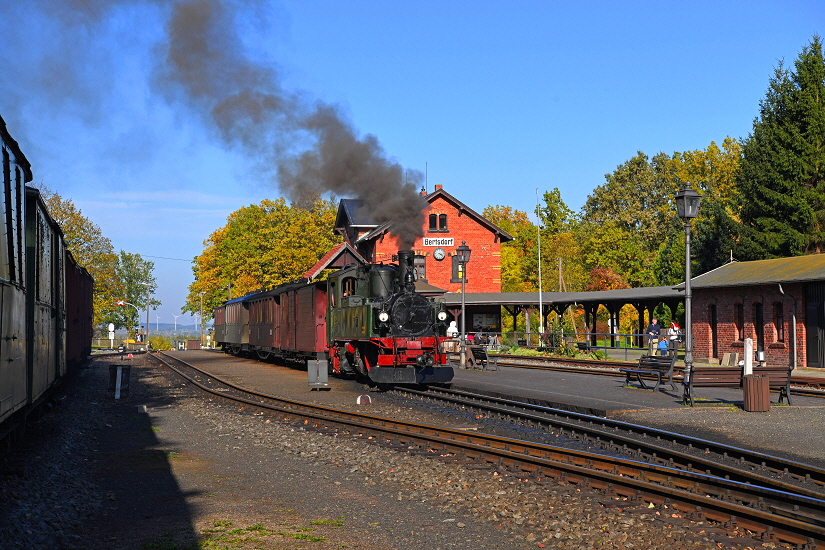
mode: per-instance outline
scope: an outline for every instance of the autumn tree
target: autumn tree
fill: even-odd
[[[204,318],[209,318],[212,310],[228,298],[242,296],[251,292],[274,288],[278,285],[296,280],[342,239],[333,233],[337,208],[333,200],[317,199],[300,204],[288,204],[282,197],[243,207],[230,215],[225,226],[215,230],[204,243],[204,251],[193,260],[194,281],[191,285],[183,311],[200,313],[202,298]]]
[[[713,140],[706,149],[674,153],[671,160],[673,166],[672,170],[678,182],[692,182],[695,189],[699,190],[704,197],[714,197],[727,209],[734,220],[738,222],[738,210],[739,202],[737,180],[739,174],[742,151],[740,142],[729,136],[723,140],[721,149]]]
[[[580,290],[586,283],[586,274],[581,261],[581,250],[574,233],[579,223],[578,216],[565,204],[557,187],[544,193],[537,209],[541,230],[542,289],[546,291]]]
[[[484,209],[483,216],[488,220],[513,236],[515,240],[501,244],[501,288],[503,292],[524,292],[532,290],[532,284],[529,280],[528,271],[528,259],[534,250],[537,236],[537,230],[534,224],[530,221],[526,213],[508,206],[491,205]]]
[[[119,292],[119,285],[115,271],[118,259],[110,240],[104,236],[100,228],[80,212],[71,199],[65,199],[41,183],[36,185],[52,218],[59,224],[63,232],[67,247],[79,265],[85,268],[94,279],[94,293],[93,297],[94,313],[94,326],[100,326],[109,311],[113,308]]]
[[[742,259],[758,259],[798,255],[822,251],[825,244],[825,59],[820,38],[815,36],[795,61],[794,70],[788,70],[781,61],[771,79],[765,97],[760,103],[759,116],[755,119],[752,132],[743,144],[742,168],[738,182],[742,200],[742,238],[738,251]]]

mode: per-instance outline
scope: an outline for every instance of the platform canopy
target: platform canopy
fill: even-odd
[[[541,304],[552,311],[562,312],[572,305],[592,306],[605,305],[608,309],[619,308],[626,304],[639,305],[651,309],[662,302],[673,310],[683,299],[683,293],[671,286],[661,286],[600,291],[578,292],[541,292]],[[476,306],[486,305],[515,306],[537,308],[539,304],[539,292],[506,292],[504,293],[466,293],[465,304]],[[462,302],[461,293],[448,293],[437,299],[449,306],[460,306]]]

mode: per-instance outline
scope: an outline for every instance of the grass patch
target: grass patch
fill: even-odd
[[[315,528],[296,525],[290,525],[287,529],[279,531],[272,531],[260,522],[244,528],[235,527],[231,521],[215,520],[212,528],[206,529],[202,532],[203,539],[200,544],[199,548],[245,548],[249,547],[260,548],[262,544],[268,547],[267,539],[279,537],[311,542],[326,542],[326,537],[310,534]],[[314,524],[327,524],[334,525],[343,523],[333,520],[323,520]],[[178,547],[156,547],[160,550],[176,550]],[[179,547],[184,550],[190,550],[190,547]]]
[[[332,526],[339,527],[344,525],[344,522],[341,520],[318,520],[320,521],[316,521],[310,522],[310,525],[328,525]]]

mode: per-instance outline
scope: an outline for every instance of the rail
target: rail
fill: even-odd
[[[735,521],[742,527],[767,537],[795,544],[822,544],[825,540],[825,501],[817,497],[754,485],[677,467],[514,439],[437,426],[429,426],[396,419],[354,413],[273,396],[253,394],[235,386],[241,395],[232,396],[212,384],[229,384],[201,371],[200,381],[166,362],[168,366],[194,386],[216,397],[259,408],[285,421],[339,435],[366,439],[406,451],[513,472],[525,480],[555,480],[597,490],[625,505],[635,503],[646,507],[674,509],[694,520],[725,523]],[[175,358],[170,358],[189,369],[200,370]]]

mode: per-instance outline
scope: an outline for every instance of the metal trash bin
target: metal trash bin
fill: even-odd
[[[122,369],[120,392],[128,392],[129,388],[129,382],[131,366],[129,365],[109,365],[109,380],[108,391],[115,391],[117,387],[117,374],[118,368]]]
[[[757,374],[752,374],[743,376],[744,410],[748,412],[767,412],[770,408],[770,392],[769,377]]]

